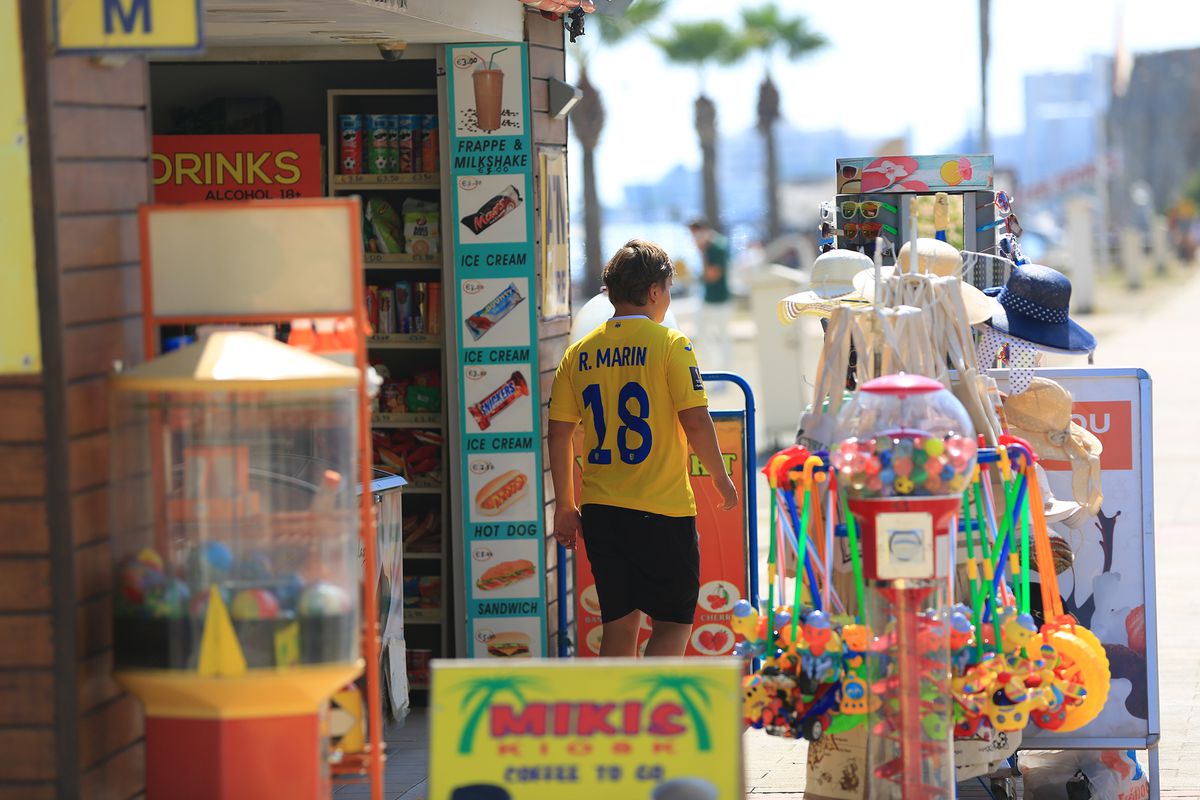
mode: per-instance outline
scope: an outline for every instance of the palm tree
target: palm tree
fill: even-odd
[[[604,106],[599,92],[591,82],[588,68],[590,51],[581,47],[571,51],[577,54],[579,61],[578,87],[584,95],[571,113],[571,127],[582,151],[583,171],[583,201],[585,245],[585,291],[588,297],[599,291],[604,261],[602,251],[603,208],[598,197],[595,168],[595,151],[606,121]],[[643,31],[663,14],[669,0],[640,0],[632,5],[620,16],[594,15],[593,19],[598,23],[598,39],[605,44],[617,44],[635,34]]]
[[[465,718],[459,742],[458,752],[464,755],[471,751],[478,727],[483,720],[485,714],[499,695],[506,693],[511,695],[523,706],[526,702],[522,689],[534,686],[536,682],[530,678],[509,675],[502,677],[488,677],[464,682],[457,688],[466,691],[459,711]]]
[[[776,55],[781,51],[790,59],[798,59],[824,46],[828,42],[824,37],[809,29],[804,17],[785,18],[773,1],[760,7],[742,10],[742,30],[740,34],[745,46],[763,56],[764,77],[759,87],[757,111],[757,128],[763,138],[764,152],[764,174],[766,193],[766,241],[773,241],[781,235],[778,189],[779,171],[775,132],[775,127],[780,118],[778,89],[771,77]]]
[[[717,115],[715,105],[704,90],[707,67],[714,65],[728,65],[741,59],[746,52],[744,43],[721,21],[707,21],[674,23],[670,36],[653,38],[669,61],[698,68],[700,83],[700,92],[695,102],[695,125],[702,151],[702,175],[705,217],[714,228],[720,228],[720,207],[717,186]]]
[[[649,708],[652,700],[661,693],[669,692],[674,694],[688,716],[695,731],[697,748],[701,752],[711,751],[712,745],[711,736],[705,720],[704,710],[711,709],[708,688],[721,689],[720,684],[710,679],[686,675],[657,674],[639,677],[632,680],[631,684],[648,690],[643,703],[644,707]]]

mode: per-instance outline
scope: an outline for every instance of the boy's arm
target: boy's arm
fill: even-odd
[[[734,509],[738,499],[736,489],[726,470],[710,414],[706,406],[699,406],[678,411],[678,418],[688,440],[701,463],[710,475],[723,500],[722,510]]]
[[[581,519],[574,495],[574,461],[573,440],[578,423],[553,420],[549,421],[548,436],[548,450],[555,497],[554,536],[565,548],[573,549],[581,527]]]

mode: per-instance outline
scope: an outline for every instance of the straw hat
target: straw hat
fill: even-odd
[[[789,296],[779,302],[778,313],[781,322],[788,324],[802,314],[828,316],[840,303],[866,303],[866,299],[855,289],[854,276],[864,269],[873,266],[872,260],[864,254],[854,250],[834,249],[820,255],[813,261],[809,289]]]
[[[1055,381],[1035,376],[1026,391],[1018,395],[1010,395],[1005,402],[1004,411],[1011,434],[1029,442],[1038,457],[1070,462],[1072,473],[1072,492],[1075,500],[1091,515],[1098,513],[1103,497],[1101,487],[1100,458],[1103,448],[1102,443],[1090,432],[1071,421],[1072,401],[1070,393]]]
[[[1047,523],[1064,523],[1073,530],[1081,527],[1083,520],[1079,518],[1087,515],[1080,514],[1084,507],[1072,500],[1063,500],[1057,499],[1049,485],[1048,479],[1045,471],[1040,464],[1035,464],[1035,471],[1043,500],[1043,513]]]
[[[964,262],[959,250],[946,242],[928,238],[917,238],[917,274],[961,277]],[[961,291],[969,322],[973,325],[990,320],[999,309],[995,301],[971,284],[961,281]],[[881,268],[881,278],[887,278],[897,273],[906,274],[911,271],[911,243],[907,242],[901,248],[895,265]],[[854,285],[865,299],[874,301],[874,266],[854,276]]]

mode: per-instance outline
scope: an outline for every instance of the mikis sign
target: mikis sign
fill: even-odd
[[[203,38],[201,4],[198,0],[52,0],[56,45],[61,52],[82,53],[193,53],[202,50]]]
[[[322,196],[320,142],[319,135],[153,136],[152,172],[156,202],[163,203],[317,197]]]
[[[671,788],[685,784],[699,793],[677,795],[698,798],[741,797],[740,667],[732,660],[591,661],[583,662],[543,661],[508,665],[504,673],[466,662],[436,662],[434,670],[430,798],[456,800],[474,796],[518,800],[564,797],[564,788],[585,797],[612,790],[614,797],[672,797]]]

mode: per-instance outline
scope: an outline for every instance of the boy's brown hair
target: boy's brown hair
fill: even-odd
[[[638,239],[631,239],[615,253],[603,269],[602,278],[611,302],[640,306],[647,304],[649,288],[655,284],[663,284],[675,274],[674,266],[665,250],[656,244]]]

